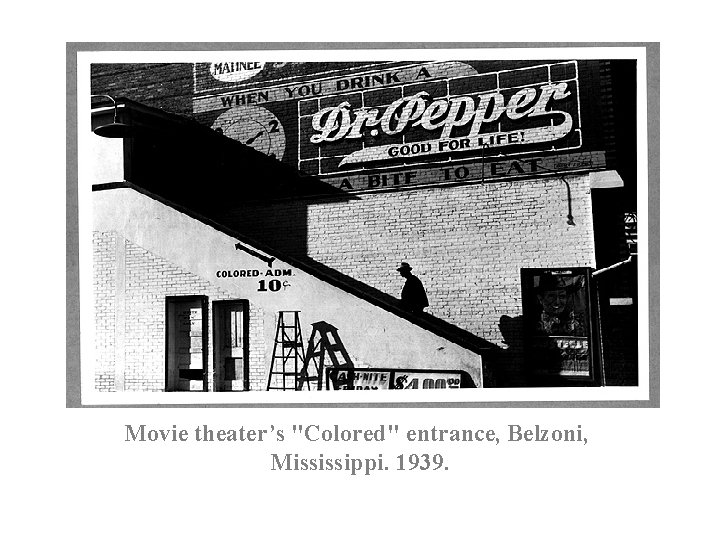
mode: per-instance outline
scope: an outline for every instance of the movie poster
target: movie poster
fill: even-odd
[[[593,366],[593,337],[591,315],[593,310],[589,268],[569,269],[523,269],[522,281],[523,287],[523,311],[528,367],[534,378],[548,384],[563,385],[575,381],[594,382],[597,375]]]

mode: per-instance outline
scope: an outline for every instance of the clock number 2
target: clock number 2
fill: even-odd
[[[278,129],[279,123],[277,120],[272,120],[267,124],[272,127],[271,128],[270,133],[280,132],[279,131],[279,127]]]

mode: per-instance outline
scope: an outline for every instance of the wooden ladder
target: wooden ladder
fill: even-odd
[[[325,367],[345,368],[349,369],[354,366],[344,345],[338,334],[338,329],[325,321],[321,321],[312,324],[313,329],[309,341],[302,369],[297,380],[297,390],[303,390],[303,386],[307,383],[307,390],[313,390],[311,383],[317,381],[317,390],[323,390],[323,378]]]
[[[267,390],[294,390],[298,389],[299,365],[305,365],[302,336],[299,317],[299,311],[279,311],[274,347],[267,386]]]

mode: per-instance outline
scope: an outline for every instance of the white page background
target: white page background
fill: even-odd
[[[3,467],[4,527],[8,538],[195,538],[212,535],[234,538],[446,538],[450,537],[557,538],[707,537],[712,535],[717,475],[717,430],[714,419],[718,353],[715,344],[718,290],[714,275],[718,191],[713,130],[716,123],[714,33],[708,16],[688,1],[674,11],[606,1],[579,12],[577,2],[495,4],[484,8],[478,3],[396,6],[366,3],[341,10],[335,2],[322,9],[311,5],[177,4],[162,9],[142,2],[108,6],[90,4],[83,9],[29,7],[8,17],[14,29],[5,35],[3,198],[3,274],[6,296],[4,324]],[[661,405],[660,409],[505,409],[501,408],[375,409],[65,409],[64,350],[65,41],[154,41],[354,40],[514,41],[662,41],[662,333]],[[325,444],[290,441],[275,445],[233,443],[133,444],[124,441],[125,424],[165,427],[207,424],[217,428],[289,426],[294,423],[373,428],[379,425],[494,428],[501,433],[507,424],[571,428],[581,424],[589,444],[409,444],[396,438],[384,444]],[[271,472],[269,453],[281,451],[302,454],[394,456],[402,452],[443,453],[448,471],[388,471],[367,477],[338,472]]]

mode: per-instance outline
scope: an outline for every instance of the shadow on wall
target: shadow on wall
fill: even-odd
[[[502,314],[499,321],[499,330],[507,347],[490,349],[484,354],[484,372],[486,376],[485,386],[490,387],[529,387],[552,386],[567,386],[567,380],[559,375],[563,360],[561,352],[558,348],[548,348],[542,358],[536,358],[529,355],[524,344],[524,320],[522,315],[513,317]]]
[[[525,332],[523,315],[513,317],[504,315],[499,319],[499,329],[508,348],[500,348],[490,349],[483,355],[484,363],[485,387],[564,387],[569,385],[567,376],[562,376],[561,372],[566,362],[563,356],[563,352],[549,337],[539,348],[529,349],[525,346],[524,332]]]
[[[377,305],[414,324],[456,343],[485,357],[488,352],[500,348],[488,341],[433,315],[424,312],[420,313],[412,313],[403,308],[399,299],[351,277],[341,272],[309,258],[305,257],[301,261],[308,266],[312,267],[319,273],[335,281],[341,282],[354,292],[358,293],[373,304]]]
[[[524,364],[523,328],[523,315],[513,317],[502,315],[499,321],[499,329],[507,348],[496,347],[488,349],[483,356],[484,362],[485,387],[515,387],[528,385],[523,375],[527,368]]]

